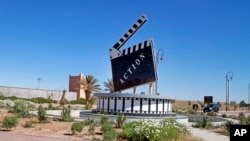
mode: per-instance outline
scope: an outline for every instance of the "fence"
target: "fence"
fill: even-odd
[[[55,100],[59,101],[61,98],[63,94],[63,91],[55,90],[48,90],[38,89],[26,88],[10,87],[4,86],[0,86],[0,95],[7,96],[5,97],[15,96],[19,98],[25,98],[29,99],[38,97],[49,98],[53,100]],[[71,92],[67,91],[65,95],[65,99],[70,100],[76,100],[77,98],[77,93],[75,92]]]

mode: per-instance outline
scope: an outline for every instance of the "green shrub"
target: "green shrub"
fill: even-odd
[[[206,114],[209,116],[217,116],[217,113],[215,112],[211,112],[213,111],[209,112]]]
[[[243,125],[247,123],[247,119],[244,113],[241,112],[238,116],[239,124],[243,124]]]
[[[7,97],[4,99],[9,99],[13,101],[20,99],[21,98],[19,98],[15,96],[9,96],[11,97]]]
[[[118,114],[117,118],[116,119],[116,126],[117,128],[121,128],[124,124],[126,120],[126,116],[125,118],[124,114]]]
[[[64,107],[62,111],[61,112],[61,121],[65,122],[69,122],[73,121],[73,118],[71,116],[71,111],[68,107]]]
[[[188,105],[191,105],[191,101],[189,99],[188,101]]]
[[[1,93],[0,96],[0,100],[4,100],[5,98]]]
[[[203,116],[201,120],[201,121],[196,122],[193,126],[194,127],[200,128],[204,128],[209,129],[214,128],[214,125],[208,120],[207,116]]]
[[[37,112],[38,116],[37,114],[39,122],[42,123],[47,123],[48,121],[48,117],[46,116],[46,112],[45,108],[40,105],[39,104],[38,110],[38,114]]]
[[[35,106],[32,102],[23,100],[17,100],[14,102],[14,106],[11,108],[10,112],[14,112],[12,113],[16,114],[17,117],[21,118],[25,118],[30,117],[29,111],[30,109],[34,109],[35,107]]]
[[[101,131],[105,132],[104,133],[111,130],[115,130],[114,129],[110,123],[104,123],[103,125],[102,123],[101,130]]]
[[[40,97],[36,97],[38,98],[32,98],[31,100],[32,102],[41,104],[46,103],[55,103],[58,101],[54,101],[51,99]]]
[[[202,121],[201,126],[202,128],[206,128],[209,122],[207,116],[203,116],[202,119],[201,123]]]
[[[196,115],[197,113],[198,112],[192,109],[190,109],[186,112],[189,114],[191,114]]]
[[[95,126],[99,125],[99,124],[98,120],[97,120],[92,117],[88,117],[85,121],[84,119],[84,123],[83,121],[84,125],[90,125],[94,124]]]
[[[129,122],[125,123],[123,127],[122,128],[122,132],[118,134],[119,138],[125,139],[132,140],[135,135],[136,137],[135,127],[140,126],[141,124],[141,122],[135,121],[131,121],[133,122]]]
[[[226,129],[226,130],[229,134],[230,130],[230,126],[236,124],[231,120],[229,121],[228,121],[221,126],[225,129]]]
[[[2,123],[2,127],[6,129],[6,130],[10,130],[11,128],[16,127],[16,126],[18,123],[18,118],[15,116],[7,116],[5,117],[4,118]]]
[[[54,104],[51,103],[49,103],[48,107],[45,109],[50,110],[60,110],[56,107],[52,105]]]
[[[86,100],[82,98],[79,98],[81,99],[69,101],[69,104],[86,104]]]
[[[167,135],[166,133],[166,138],[171,139],[177,140],[180,136],[180,133],[177,128],[168,128],[166,129]]]
[[[101,119],[100,121],[102,125],[106,123],[108,123],[109,117],[107,115],[103,115],[102,114]]]
[[[32,128],[33,126],[33,122],[31,121],[26,121],[24,125],[24,128]]]
[[[113,131],[108,131],[103,134],[105,135],[103,135],[105,140],[108,141],[115,141],[117,137],[117,132],[116,134],[115,130],[111,130]]]
[[[0,101],[0,108],[5,108],[5,105],[3,101],[1,99]]]
[[[79,133],[82,132],[83,128],[83,124],[80,122],[76,122],[72,124],[71,128],[72,134],[76,134],[77,131]]]
[[[7,109],[8,111],[9,109],[9,112],[13,113],[13,108],[15,104],[15,102],[13,102],[13,101],[9,99],[4,99],[6,100],[1,100],[1,102],[3,106],[3,108]]]
[[[167,118],[158,122],[149,120],[137,121],[129,122],[125,123],[123,127],[122,128],[122,132],[118,134],[118,137],[123,139],[141,141],[149,141],[169,140],[171,137],[172,139],[171,140],[177,139],[182,134],[186,135],[190,134],[189,130],[183,125],[180,124],[173,119],[169,119]]]
[[[92,108],[95,103],[96,105],[97,99],[96,98],[92,96],[89,100],[86,106],[87,109],[91,109]]]
[[[92,124],[89,126],[88,133],[89,131],[89,135],[94,136],[95,136],[95,126],[96,125]]]
[[[114,129],[111,124],[107,123],[104,123],[101,128],[101,131],[103,131],[103,135],[105,140],[112,141],[116,139],[117,135],[116,131]]]
[[[250,116],[246,117],[246,124],[249,125],[250,123]]]

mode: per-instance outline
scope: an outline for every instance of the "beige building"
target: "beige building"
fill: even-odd
[[[69,78],[69,91],[77,92],[77,99],[84,98],[85,100],[85,92],[82,88],[81,90],[81,86],[80,81],[85,79],[85,77],[81,72],[81,74],[77,76],[72,76],[70,73]]]

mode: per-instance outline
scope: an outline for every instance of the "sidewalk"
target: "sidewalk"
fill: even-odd
[[[203,129],[195,128],[191,126],[193,124],[189,123],[186,123],[188,124],[185,124],[188,128],[192,134],[193,136],[203,139],[205,141],[229,141],[229,137],[227,136],[222,135],[208,131]]]

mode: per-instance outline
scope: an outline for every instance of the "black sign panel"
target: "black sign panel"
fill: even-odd
[[[119,91],[130,88],[140,85],[155,81],[156,79],[155,62],[153,49],[152,40],[148,40],[137,45],[130,47],[121,51],[122,55],[121,56],[111,60],[112,70],[114,89],[114,91]]]
[[[204,96],[204,103],[213,103],[213,96]]]

